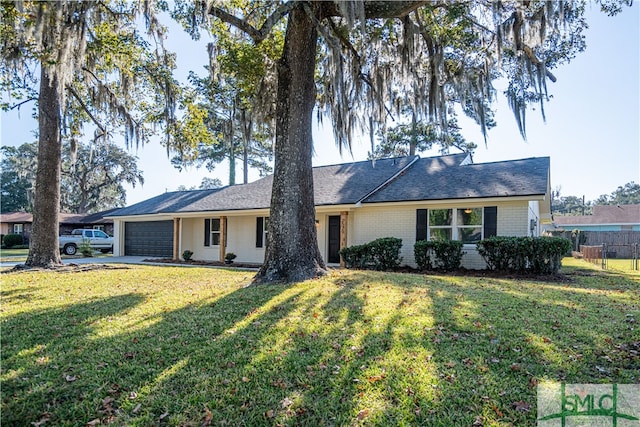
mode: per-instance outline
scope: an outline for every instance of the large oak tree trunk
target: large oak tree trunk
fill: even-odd
[[[317,39],[317,31],[312,21],[299,5],[291,11],[288,20],[283,55],[278,65],[278,85],[274,177],[265,262],[256,277],[256,282],[292,282],[306,280],[326,273],[326,268],[318,247],[315,220],[312,161],[312,113],[316,96],[314,79]]]
[[[41,64],[41,71],[39,101],[39,130],[38,163],[35,186],[32,234],[30,240],[30,251],[25,265],[31,267],[41,267],[50,268],[62,264],[58,244],[60,197],[61,157],[61,109],[59,81],[57,75],[45,64]]]

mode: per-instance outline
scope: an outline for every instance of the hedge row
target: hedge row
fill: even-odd
[[[464,255],[463,249],[463,243],[460,241],[431,240],[431,241],[422,240],[416,242],[414,246],[414,255],[418,269],[423,270],[430,270],[453,271],[459,269],[461,265],[462,256]]]
[[[476,246],[479,254],[483,257],[489,270],[517,272],[527,272],[537,274],[557,274],[561,266],[561,259],[571,248],[571,243],[568,239],[555,237],[492,237],[478,242]],[[344,248],[339,251],[347,268],[352,268],[382,270],[391,270],[398,267],[402,259],[399,255],[403,240],[396,238],[388,237],[375,240],[369,243]],[[462,257],[464,254],[462,241],[422,240],[416,242],[414,246],[414,255],[418,269],[425,270],[453,271],[460,269]]]
[[[492,237],[481,241],[477,245],[478,251],[487,264],[488,269],[500,271],[530,272],[537,274],[557,274],[561,266],[561,259],[571,248],[571,242],[567,239],[556,237]]]
[[[390,270],[396,268],[400,265],[401,259],[399,255],[402,244],[402,240],[398,238],[387,237],[378,239],[362,245],[356,245],[344,248],[339,252],[343,259],[347,268],[371,269],[376,270]]]

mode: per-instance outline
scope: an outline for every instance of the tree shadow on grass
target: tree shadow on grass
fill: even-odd
[[[593,308],[609,309],[612,304],[627,306],[602,293],[584,291],[584,284],[540,285],[544,298],[532,292],[533,284],[486,279],[355,272],[289,286],[265,286],[236,289],[217,297],[196,294],[191,302],[178,309],[157,310],[145,326],[115,334],[94,334],[92,320],[112,316],[146,302],[139,295],[126,295],[43,312],[21,314],[8,318],[10,341],[20,343],[15,327],[24,329],[31,317],[37,335],[3,353],[3,424],[16,425],[47,420],[52,424],[84,424],[93,420],[120,425],[355,425],[472,425],[475,421],[529,425],[535,424],[535,391],[531,378],[594,382],[628,380],[631,369],[619,366],[620,372],[608,378],[594,376],[594,366],[602,361],[592,347],[603,345],[602,336],[616,329],[608,325],[625,317],[616,312],[604,324]],[[584,314],[583,323],[571,329],[571,320]],[[510,404],[519,400],[525,403],[519,410]],[[13,360],[9,372],[5,366],[5,358]]]
[[[136,294],[125,295],[57,308],[8,316],[3,322],[2,378],[3,382],[2,425],[26,425],[30,423],[82,425],[95,420],[122,425],[156,425],[162,421],[175,425],[193,423],[198,424],[207,405],[216,411],[216,402],[222,395],[226,406],[248,393],[250,375],[245,368],[246,361],[255,349],[253,342],[265,329],[260,327],[257,335],[252,330],[263,316],[275,323],[295,306],[296,291],[286,292],[279,298],[285,286],[236,289],[214,301],[208,296],[176,310],[156,310],[156,315],[145,319],[145,326],[121,333],[111,334],[104,330],[104,319],[114,318],[137,305],[145,305],[144,297]],[[103,320],[100,333],[93,328],[94,321]]]
[[[2,425],[24,425],[46,418],[52,402],[59,403],[73,398],[73,393],[69,393],[80,374],[78,369],[84,362],[85,351],[83,347],[93,331],[93,322],[103,317],[112,316],[130,309],[144,301],[144,296],[137,294],[126,294],[57,308],[25,312],[5,317],[2,322]],[[20,299],[26,296],[30,300],[29,294],[19,293]]]

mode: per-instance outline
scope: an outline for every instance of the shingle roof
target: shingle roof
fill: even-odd
[[[313,169],[315,206],[419,200],[434,200],[456,198],[514,196],[546,194],[549,170],[549,158],[536,158],[512,161],[480,164],[464,164],[467,155],[458,154],[421,159],[417,156],[378,160],[374,163],[369,161],[318,167]],[[237,210],[266,209],[270,207],[273,177],[269,176],[252,183],[225,187],[213,190],[183,191],[166,193],[114,212],[111,216],[127,216],[166,213],[208,212]]]
[[[23,212],[9,212],[0,214],[0,222],[5,223],[28,223],[32,222],[32,214]]]
[[[581,225],[618,224],[640,224],[640,203],[633,205],[601,205],[593,206],[593,215],[577,216],[554,216],[554,222],[559,226]]]
[[[193,204],[213,193],[220,191],[220,189],[215,189],[211,190],[193,190],[169,192],[165,193],[124,208],[115,211],[111,216],[123,216],[147,214],[153,214],[179,212],[185,207]]]
[[[124,216],[166,213],[243,210],[254,209],[266,209],[270,207],[273,176],[269,176],[251,183],[224,187],[214,190],[187,191],[166,193],[115,212],[112,216]],[[355,203],[406,167],[415,157],[377,160],[374,165],[369,161],[318,167],[314,168],[314,189],[316,205],[334,205]]]
[[[364,201],[368,203],[428,200],[436,200],[541,195],[546,193],[548,186],[549,168],[550,162],[548,157],[475,164],[461,164],[464,158],[458,155],[420,159],[400,177]]]
[[[60,224],[100,224],[111,223],[114,221],[103,218],[107,216],[120,209],[119,208],[115,208],[92,214],[83,214],[61,213],[59,215],[59,220]],[[11,212],[9,213],[4,213],[0,215],[0,221],[4,223],[33,223],[33,216],[31,213],[21,212]]]

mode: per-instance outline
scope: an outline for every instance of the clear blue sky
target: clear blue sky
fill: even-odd
[[[548,84],[549,92],[553,97],[545,107],[547,122],[543,122],[539,112],[529,109],[527,117],[527,142],[523,141],[519,134],[514,118],[503,98],[499,102],[496,117],[498,126],[490,131],[486,148],[478,127],[471,121],[461,120],[464,137],[480,145],[474,157],[474,162],[487,162],[532,157],[549,156],[551,160],[551,188],[561,187],[561,195],[585,196],[587,200],[593,200],[602,194],[609,194],[618,187],[632,181],[640,184],[640,15],[638,1],[631,8],[627,8],[618,16],[608,17],[593,6],[588,6],[587,17],[590,28],[586,31],[587,49],[570,63],[554,70],[558,82]],[[139,157],[139,167],[144,171],[145,185],[134,188],[127,186],[127,203],[132,204],[177,188],[181,185],[197,187],[204,176],[219,177],[226,185],[228,177],[226,165],[220,165],[212,175],[205,170],[192,169],[181,173],[174,169],[167,158],[165,150],[156,141],[131,152]],[[354,146],[353,156],[346,154],[341,158],[335,145],[327,119],[324,127],[314,130],[315,152],[314,165],[322,165],[365,160],[370,146],[368,139]],[[0,123],[1,145],[17,145],[34,139],[32,131],[38,127],[31,115],[31,106],[24,106],[21,112],[2,113]],[[203,75],[207,57],[203,45],[193,43],[185,33],[171,33],[168,43],[168,48],[177,52],[181,76],[185,76],[190,68]],[[237,177],[243,176],[238,166]]]

